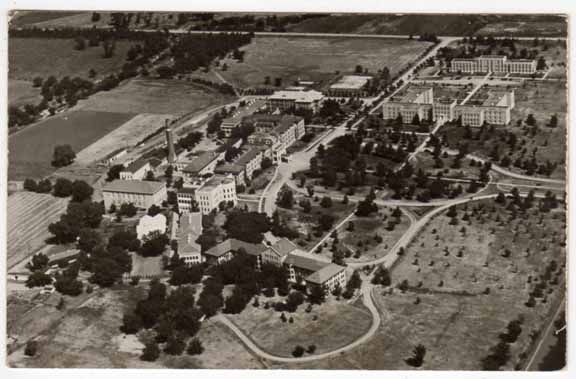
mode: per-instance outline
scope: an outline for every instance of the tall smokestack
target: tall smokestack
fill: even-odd
[[[174,147],[173,138],[173,134],[171,129],[167,128],[165,132],[166,133],[166,137],[168,152],[168,163],[171,164],[175,163],[176,161],[175,151]]]

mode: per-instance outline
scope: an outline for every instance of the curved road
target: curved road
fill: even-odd
[[[372,322],[370,327],[366,333],[359,338],[349,344],[328,352],[300,357],[286,357],[274,355],[267,352],[262,349],[236,325],[223,314],[218,314],[214,318],[222,323],[235,333],[238,338],[255,354],[262,358],[273,361],[287,363],[298,363],[307,362],[329,358],[355,348],[370,339],[377,331],[381,321],[381,316],[373,301],[372,285],[364,281],[361,290],[363,299],[363,303],[370,312],[372,316]]]

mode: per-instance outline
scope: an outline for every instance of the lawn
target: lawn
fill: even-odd
[[[316,354],[331,351],[348,344],[362,336],[369,329],[371,322],[370,312],[361,305],[349,304],[344,300],[338,301],[330,297],[325,303],[319,306],[314,306],[310,313],[305,312],[307,303],[300,305],[295,313],[284,313],[287,319],[292,318],[294,323],[284,322],[280,319],[281,313],[271,308],[265,310],[263,304],[270,299],[261,296],[259,300],[262,305],[255,307],[250,303],[242,313],[235,315],[225,315],[233,322],[261,348],[275,355],[291,357],[291,353],[297,344],[306,348],[310,345],[316,345]]]
[[[443,213],[433,219],[406,250],[406,255],[391,272],[393,287],[406,278],[410,286],[404,294],[396,287],[390,294],[388,289],[375,289],[375,299],[382,313],[383,321],[376,336],[358,348],[332,359],[299,365],[284,365],[280,367],[327,369],[351,369],[359,367],[366,369],[414,369],[404,362],[417,344],[423,344],[427,350],[422,370],[481,370],[480,361],[498,341],[499,334],[504,332],[508,323],[520,315],[524,317],[521,334],[515,343],[510,344],[511,360],[503,369],[512,371],[531,344],[531,332],[541,330],[553,303],[562,293],[563,264],[566,255],[562,245],[565,240],[565,211],[560,209],[541,214],[533,208],[526,215],[510,220],[511,212],[487,199],[483,210],[472,211],[479,203],[467,206],[471,224],[461,220],[464,214],[464,206],[458,206],[459,226],[449,225],[450,218]],[[552,278],[558,278],[559,284],[549,283],[545,292],[546,302],[538,298],[534,308],[524,306],[535,283],[542,281],[541,275],[551,260],[556,260],[560,268],[552,274]],[[507,248],[512,254],[507,259],[500,254]],[[465,237],[460,231],[463,225],[467,229]],[[456,253],[463,248],[462,258]],[[490,294],[482,294],[488,286]],[[444,254],[445,247],[449,250],[449,255]],[[489,211],[493,205],[496,211]]]
[[[9,153],[9,180],[21,180],[27,177],[42,177],[56,171],[51,165],[55,145],[70,144],[75,152],[78,152],[135,116],[129,113],[119,113],[88,111],[74,111],[55,116],[40,122],[10,136],[8,141]]]
[[[567,108],[566,81],[525,81],[521,86],[515,87],[515,106],[511,112],[511,123],[507,126],[495,126],[494,131],[481,140],[468,140],[463,138],[466,129],[453,126],[444,126],[440,132],[446,134],[450,147],[456,147],[459,143],[463,142],[468,144],[470,152],[485,157],[489,156],[497,145],[500,160],[511,151],[504,135],[508,132],[515,134],[518,142],[515,149],[509,157],[512,163],[524,154],[522,160],[527,160],[534,151],[537,163],[542,164],[548,161],[557,165],[556,169],[552,171],[551,178],[561,178],[565,177],[566,145],[566,122]],[[533,115],[536,121],[537,129],[535,136],[531,134],[531,127],[524,125],[529,114]],[[556,115],[558,119],[558,126],[554,128],[547,127],[552,115]],[[511,164],[509,169],[523,174],[521,169]],[[525,121],[523,126],[517,126],[519,121]],[[478,132],[478,128],[472,128],[474,133]]]
[[[97,79],[107,74],[120,70],[126,59],[126,52],[135,42],[123,40],[117,40],[114,55],[110,58],[103,58],[103,47],[87,47],[84,51],[74,50],[75,42],[71,39],[22,38],[9,38],[8,44],[9,78],[14,79],[31,80],[38,76],[45,78],[52,75],[59,79],[65,76],[87,78],[90,69],[94,69],[97,73]]]
[[[17,11],[17,12],[10,21],[10,26],[20,27],[29,25],[48,21],[71,16],[78,14],[80,12],[62,11],[42,11],[36,10],[34,11]]]
[[[390,207],[383,208],[381,207],[378,214],[370,217],[354,217],[340,229],[338,237],[340,241],[339,248],[346,252],[346,262],[364,262],[369,261],[383,257],[409,227],[410,221],[404,213],[397,219],[391,215],[394,209]],[[351,222],[354,226],[353,230],[348,230]],[[388,222],[394,222],[395,226],[388,225]],[[375,236],[379,236],[382,239],[377,241]]]
[[[245,53],[244,63],[228,62],[228,70],[220,72],[225,78],[240,87],[256,87],[263,86],[265,77],[270,76],[273,82],[274,78],[281,77],[283,85],[290,85],[296,80],[310,80],[323,83],[333,77],[336,71],[352,73],[357,65],[361,65],[372,73],[388,65],[392,75],[411,62],[431,44],[417,41],[386,39],[276,37],[258,37],[253,39],[251,44],[242,48]]]
[[[39,103],[42,99],[40,95],[40,88],[33,88],[31,81],[19,80],[14,80],[8,79],[8,100],[10,106],[22,106],[28,104],[35,105]]]
[[[179,115],[197,112],[232,101],[232,97],[223,95],[217,92],[205,89],[197,85],[181,81],[173,80],[133,79],[110,91],[100,92],[78,103],[77,109],[85,110],[111,112],[144,113]]]

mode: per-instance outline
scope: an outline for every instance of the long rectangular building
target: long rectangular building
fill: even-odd
[[[535,60],[523,59],[509,59],[504,55],[481,55],[483,56],[466,59],[453,59],[450,64],[450,72],[475,73],[485,73],[489,72],[500,73],[507,73],[530,74],[535,73],[537,65]]]
[[[108,210],[112,204],[119,206],[124,203],[133,203],[137,208],[147,209],[153,205],[161,205],[167,198],[166,184],[162,182],[150,181],[126,180],[116,180],[105,185],[102,190],[105,206]]]

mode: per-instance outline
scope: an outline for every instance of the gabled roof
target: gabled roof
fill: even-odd
[[[237,251],[242,248],[247,254],[254,255],[260,255],[267,248],[262,244],[254,244],[242,241],[237,239],[232,238],[226,240],[206,251],[204,254],[214,257],[219,257],[231,251]]]
[[[207,166],[213,161],[218,158],[219,154],[214,152],[205,152],[194,159],[190,164],[185,167],[182,171],[186,173],[190,173],[194,174],[199,172]]]
[[[129,165],[122,171],[134,173],[138,171],[147,165],[149,165],[149,161],[143,159],[139,159],[133,162]]]
[[[270,249],[280,256],[283,257],[298,249],[298,248],[299,247],[289,240],[285,238],[283,238],[274,243],[271,247],[270,245]]]
[[[325,283],[325,282],[346,269],[345,267],[332,263],[331,263],[326,266],[315,272],[305,278],[306,281],[321,285]]]
[[[316,272],[322,269],[331,264],[331,263],[325,261],[319,260],[312,256],[306,256],[299,254],[289,254],[286,258],[284,264],[291,265],[297,268],[308,271],[312,272]]]
[[[201,253],[201,246],[196,241],[202,233],[202,214],[199,212],[187,212],[182,215],[180,219],[178,246],[178,253],[180,257],[197,254]]]
[[[163,182],[149,181],[127,180],[114,180],[103,187],[102,192],[118,192],[140,194],[151,195],[155,194],[167,186]]]

